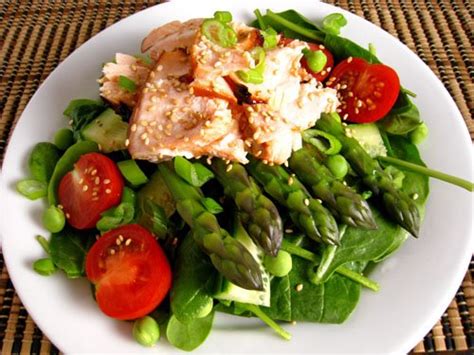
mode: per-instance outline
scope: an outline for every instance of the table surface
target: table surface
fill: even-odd
[[[32,95],[56,66],[78,47],[96,33],[125,17],[159,2],[150,0],[76,1],[14,1],[2,0],[0,4],[0,154],[0,167],[8,140],[16,122]],[[470,135],[474,140],[474,122],[472,114],[474,109],[474,78],[472,20],[474,13],[472,1],[363,0],[337,1],[327,1],[369,20],[401,40],[425,62],[441,80],[456,102],[465,120]],[[42,354],[59,352],[34,324],[15,292],[0,253],[0,323],[1,353]],[[462,284],[448,308],[424,339],[414,348],[412,352],[424,352],[474,349],[473,323],[474,319],[474,287],[473,283],[474,261],[472,261]]]

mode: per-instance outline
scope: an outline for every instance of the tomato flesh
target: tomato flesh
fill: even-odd
[[[74,165],[74,169],[63,177],[59,185],[58,194],[59,202],[62,206],[66,215],[69,224],[78,229],[86,229],[95,227],[96,223],[100,218],[102,212],[120,203],[124,182],[119,170],[114,162],[103,154],[97,153],[89,153],[81,156],[79,160]]]
[[[88,253],[86,259],[86,272],[88,279],[96,286],[96,298],[99,308],[110,317],[123,320],[131,320],[145,316],[157,307],[162,301],[170,290],[172,278],[170,265],[163,250],[150,232],[139,225],[135,224],[120,227],[106,233],[96,241]]]
[[[336,88],[340,97],[341,105],[339,108],[341,116],[351,122],[362,123],[374,122],[381,119],[390,111],[397,99],[400,89],[400,82],[397,73],[391,68],[382,64],[371,64],[360,58],[349,58],[338,64],[334,69],[331,76],[326,83],[328,87]]]

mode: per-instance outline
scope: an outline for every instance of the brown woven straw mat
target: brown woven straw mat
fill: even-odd
[[[16,1],[0,0],[0,98],[0,165],[10,135],[16,122],[28,102],[39,86],[61,61],[93,35],[123,18],[157,3],[157,1],[138,0],[82,1]],[[426,63],[442,81],[460,109],[472,138],[474,138],[473,105],[474,93],[473,38],[472,33],[473,1],[415,1],[383,1],[361,0],[357,1],[328,1],[362,17],[381,27],[402,41]],[[58,352],[32,320],[16,294],[0,254],[1,277],[0,282],[0,320],[1,354],[45,354]],[[474,311],[473,261],[455,297],[441,318],[413,350],[415,352],[454,351],[474,351],[473,327]]]

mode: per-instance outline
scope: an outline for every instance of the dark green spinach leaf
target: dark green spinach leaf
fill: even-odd
[[[87,232],[80,232],[71,228],[66,228],[60,232],[52,234],[49,243],[50,255],[53,262],[57,267],[65,272],[68,278],[77,278],[85,275],[85,268],[84,263],[87,252],[94,240],[94,236]]]
[[[72,120],[71,124],[75,139],[78,140],[80,139],[80,132],[82,129],[84,127],[98,116],[106,109],[106,105],[101,101],[92,100],[88,99],[77,99],[71,101],[68,106],[63,113],[67,117]]]
[[[178,253],[174,271],[174,275],[173,286],[170,294],[171,302],[171,309],[175,317],[180,321],[186,323],[198,318],[206,317],[212,311],[213,301],[210,290],[215,281],[216,271],[209,259],[201,250],[195,242],[191,234],[188,234],[178,249]]]
[[[174,346],[182,350],[191,351],[195,349],[203,343],[211,331],[214,317],[214,312],[212,312],[203,318],[198,318],[186,323],[180,322],[173,314],[169,319],[166,330],[166,335],[169,342]]]
[[[393,135],[405,135],[418,127],[422,123],[418,109],[411,101],[406,93],[402,92],[401,91],[394,106],[387,116],[378,122],[379,127],[380,127],[387,132]]]

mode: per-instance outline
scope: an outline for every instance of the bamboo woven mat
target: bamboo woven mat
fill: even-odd
[[[73,51],[93,35],[121,19],[156,3],[152,0],[72,1],[16,1],[0,0],[0,98],[0,165],[9,135],[27,103],[38,87],[57,65]],[[331,2],[373,22],[401,40],[427,64],[441,80],[456,102],[465,120],[472,138],[474,138],[473,104],[474,94],[473,38],[472,33],[473,4],[469,1],[410,1],[386,0],[377,1],[367,0],[337,1]],[[0,322],[1,354],[38,354],[59,353],[35,325],[16,294],[0,254]],[[414,348],[412,352],[429,352],[450,350],[473,351],[474,347],[473,323],[474,319],[474,261],[472,261],[462,284],[447,310],[422,341]]]

